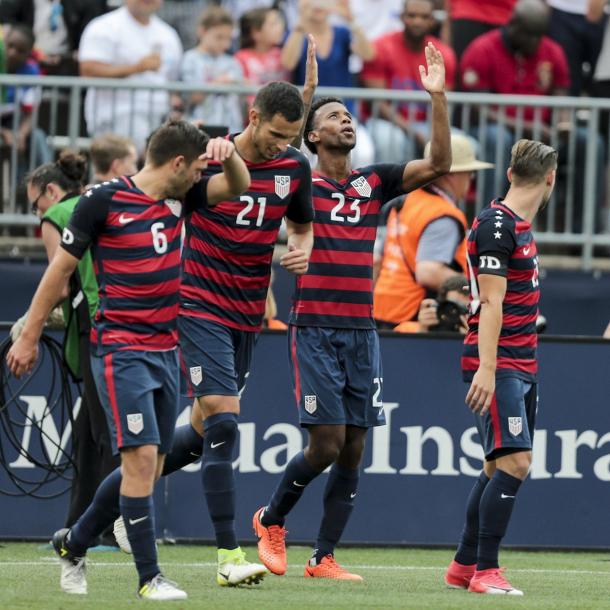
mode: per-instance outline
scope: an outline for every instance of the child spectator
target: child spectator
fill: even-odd
[[[240,63],[232,56],[226,53],[232,44],[233,19],[227,11],[220,7],[211,7],[202,14],[198,28],[199,45],[185,53],[181,68],[181,80],[191,83],[226,84],[243,82],[243,73]],[[229,131],[240,131],[243,127],[242,103],[238,95],[212,94],[195,92],[191,94],[187,101],[187,112],[191,120],[199,120],[206,124],[229,126]]]
[[[0,133],[3,143],[10,147],[15,146],[20,154],[24,154],[29,150],[33,159],[33,164],[47,163],[51,161],[52,155],[46,141],[46,134],[40,129],[33,126],[32,113],[40,102],[40,89],[31,86],[23,87],[7,86],[0,112]],[[6,63],[6,73],[11,74],[31,76],[40,74],[39,65],[30,58],[34,44],[34,36],[32,30],[25,25],[15,24],[10,26],[5,35]],[[20,112],[17,116],[16,109],[18,104]],[[14,124],[17,119],[19,124]]]
[[[128,138],[115,134],[105,134],[95,138],[91,143],[90,154],[94,172],[94,183],[102,182],[123,175],[132,175],[137,172],[137,152],[134,143]]]
[[[246,80],[251,84],[262,86],[271,81],[289,80],[290,74],[281,64],[281,44],[284,38],[285,28],[283,17],[275,8],[257,8],[244,13],[240,19],[240,50],[235,54],[235,58],[240,62]]]

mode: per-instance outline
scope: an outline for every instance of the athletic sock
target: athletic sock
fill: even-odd
[[[165,458],[162,476],[166,476],[200,459],[203,449],[203,440],[200,434],[189,424],[176,428],[172,448]]]
[[[467,501],[466,510],[466,520],[455,557],[455,561],[463,565],[472,565],[477,563],[479,523],[479,510],[481,497],[489,481],[489,479],[484,472],[481,472],[471,491]]]
[[[339,541],[353,509],[359,478],[359,469],[345,469],[334,463],[330,471],[324,494],[324,512],[318,535],[314,557],[317,564],[328,554],[333,554],[336,545]]]
[[[482,494],[479,509],[479,525],[477,570],[484,570],[499,567],[498,560],[499,547],[508,525],[517,493],[523,481],[500,470],[496,470],[493,476]]]
[[[204,422],[204,430],[205,440],[203,444],[202,465],[202,478],[204,493],[215,532],[218,548],[230,550],[238,547],[235,529],[235,484],[232,464],[233,452],[236,440],[238,428],[236,415],[231,413],[221,413],[208,417]]]
[[[120,502],[121,514],[124,520],[127,535],[132,551],[139,577],[140,587],[160,573],[157,561],[157,554],[155,538],[155,520],[153,499],[152,495],[144,497],[131,497],[120,495]]]
[[[77,556],[82,556],[93,542],[120,514],[119,502],[120,488],[122,477],[120,468],[116,468],[100,484],[91,503],[84,513],[70,529],[65,545]]]
[[[304,455],[303,450],[291,459],[287,465],[283,475],[274,492],[267,507],[261,517],[261,523],[265,526],[278,525],[283,526],[286,515],[291,511],[302,495],[305,488],[320,472],[312,468],[307,461]]]

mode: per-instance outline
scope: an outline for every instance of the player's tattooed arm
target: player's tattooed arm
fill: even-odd
[[[20,377],[25,373],[30,372],[37,359],[38,351],[38,342],[42,333],[44,325],[51,311],[61,299],[63,288],[76,268],[79,260],[62,248],[58,248],[56,253],[42,278],[31,303],[26,321],[20,336],[12,346],[7,356],[7,363],[10,370],[16,377]]]
[[[420,187],[445,174],[449,171],[452,162],[449,118],[445,88],[445,67],[442,55],[432,43],[428,43],[425,49],[427,67],[419,66],[422,85],[431,96],[431,104],[432,126],[429,157],[423,159],[415,160],[406,164],[403,176],[403,189],[408,192]]]
[[[307,273],[309,259],[312,251],[314,238],[313,233],[313,223],[298,223],[286,218],[288,252],[284,253],[280,259],[280,265],[290,272],[300,275]]]
[[[233,198],[242,194],[250,186],[250,175],[245,163],[236,151],[233,142],[225,138],[220,137],[209,140],[205,155],[207,159],[216,161],[221,163],[223,167],[223,172],[216,174],[210,178],[207,184],[207,205],[213,206],[221,201]]]
[[[309,34],[308,41],[306,67],[305,79],[302,96],[304,106],[303,123],[300,131],[298,135],[290,144],[295,148],[300,149],[308,117],[312,104],[314,96],[318,83],[318,68],[316,56],[316,44],[313,35]]]
[[[479,367],[473,378],[472,382],[466,397],[466,404],[476,413],[485,414],[489,409],[495,390],[495,380],[498,343],[502,325],[502,308],[507,286],[507,281],[505,277],[483,273],[478,276],[480,307],[478,334]]]

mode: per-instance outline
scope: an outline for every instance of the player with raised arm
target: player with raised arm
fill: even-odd
[[[510,187],[505,199],[496,199],[475,218],[468,240],[468,253],[471,281],[471,298],[468,334],[465,339],[462,366],[464,380],[471,384],[465,401],[474,414],[485,456],[484,467],[468,498],[465,524],[456,554],[445,575],[445,583],[452,588],[464,588],[477,593],[524,595],[506,580],[498,563],[499,548],[509,522],[517,494],[530,468],[537,407],[537,341],[536,324],[539,298],[538,253],[531,226],[537,212],[546,205],[554,188],[558,153],[551,147],[536,141],[521,139],[513,146],[508,176]]]
[[[48,313],[61,300],[63,288],[85,252],[91,248],[99,290],[99,306],[91,332],[92,369],[111,432],[114,450],[120,451],[122,466],[102,481],[89,508],[71,528],[57,531],[52,541],[61,563],[61,587],[66,593],[87,594],[85,554],[92,541],[121,514],[124,520],[139,577],[138,596],[151,600],[184,600],[187,594],[162,575],[157,562],[152,490],[171,445],[178,407],[179,369],[177,351],[180,272],[180,237],[184,211],[203,205],[212,206],[244,191],[250,181],[249,172],[231,142],[221,137],[210,141],[206,134],[189,123],[178,121],[162,125],[151,136],[144,168],[132,177],[123,176],[95,186],[81,197],[63,234],[61,243],[34,296],[22,334],[9,351],[6,362],[17,377],[30,371],[37,357],[38,343]],[[209,159],[219,164],[213,178],[199,182]]]
[[[324,512],[314,552],[305,569],[305,577],[363,580],[335,563],[334,551],[353,509],[359,477],[359,469],[368,428],[385,424],[382,399],[382,372],[378,337],[373,318],[373,250],[381,205],[400,194],[417,188],[446,173],[451,165],[450,135],[445,92],[445,74],[442,55],[430,43],[426,50],[427,67],[420,66],[422,84],[430,94],[432,106],[432,141],[429,157],[404,164],[377,164],[355,170],[351,168],[350,153],[356,143],[354,122],[344,103],[339,98],[323,98],[313,103],[305,131],[305,143],[319,158],[313,177],[313,198],[316,215],[314,226],[315,239],[308,273],[298,278],[290,320],[289,351],[293,382],[301,423],[308,430],[308,446],[290,461],[268,504],[255,513],[253,520],[260,558],[271,572],[281,575],[287,570],[284,521],[310,482],[327,468],[331,467],[324,494]]]

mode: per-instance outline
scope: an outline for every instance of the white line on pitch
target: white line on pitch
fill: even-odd
[[[413,571],[444,571],[447,566],[379,565],[360,565],[344,564],[344,566],[351,569],[370,570]],[[579,575],[602,575],[607,576],[610,572],[606,571],[582,570],[548,569],[516,569],[510,568],[510,573],[531,573],[552,574],[557,573]],[[42,558],[37,561],[0,561],[0,566],[14,567],[25,566],[53,566],[57,564],[59,560],[55,558],[50,557],[48,558]],[[175,562],[167,561],[166,564],[173,567],[192,568],[202,568],[217,567],[217,563],[213,562]],[[88,561],[87,565],[93,567],[133,567],[133,562],[108,562]],[[302,570],[301,566],[289,566],[289,569]]]

